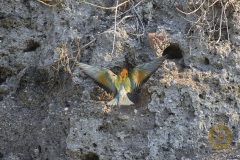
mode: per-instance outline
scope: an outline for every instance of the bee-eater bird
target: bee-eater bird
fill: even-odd
[[[167,57],[167,55],[160,57],[150,62],[138,65],[134,68],[130,74],[128,74],[128,70],[127,69],[123,69],[119,75],[114,74],[111,70],[105,68],[95,67],[82,63],[77,63],[77,64],[82,71],[92,79],[94,80],[94,82],[107,91],[110,92],[114,93],[115,97],[110,101],[106,104],[111,105],[119,105],[117,106],[126,105],[131,105],[135,103],[136,103],[136,98],[134,101],[134,98],[136,94],[139,90],[143,83],[145,83],[156,70],[162,65],[164,61]]]

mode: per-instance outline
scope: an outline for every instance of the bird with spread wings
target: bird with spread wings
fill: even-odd
[[[137,98],[136,94],[140,89],[140,88],[150,77],[163,63],[166,58],[167,58],[165,54],[165,56],[159,57],[156,59],[150,62],[138,65],[134,68],[130,74],[128,74],[128,70],[127,69],[123,69],[119,75],[114,74],[111,70],[105,68],[95,67],[83,63],[79,63],[77,64],[80,69],[88,76],[98,85],[107,91],[110,92],[114,93],[115,97],[110,101],[106,104],[115,106],[115,105],[119,106],[124,105],[131,105],[137,102]]]

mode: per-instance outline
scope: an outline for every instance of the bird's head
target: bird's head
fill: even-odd
[[[123,69],[121,72],[120,76],[121,76],[123,80],[126,80],[126,78],[128,75],[128,70],[127,69]]]

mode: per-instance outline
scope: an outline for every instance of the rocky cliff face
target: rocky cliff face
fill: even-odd
[[[122,1],[78,1],[64,0],[60,1],[48,0],[16,0],[12,1],[2,0],[0,4],[0,129],[0,159],[10,160],[31,159],[57,159],[108,160],[141,159],[153,160],[166,159],[240,159],[240,131],[239,127],[240,101],[240,2],[236,0],[198,1],[155,1],[138,0]],[[138,64],[152,60],[163,53],[173,53],[173,59],[166,60],[163,65],[148,81],[143,87],[140,103],[132,106],[108,107],[104,103],[113,96],[107,94],[83,74],[75,65],[76,61],[108,68],[117,73],[123,66],[131,69]],[[208,136],[209,130],[218,123],[227,126],[232,135],[230,145],[221,149],[216,149],[209,143]],[[227,130],[220,129],[214,135],[215,143],[221,146],[229,136]],[[164,33],[165,38],[160,37],[152,33]],[[57,3],[57,6],[49,6]]]

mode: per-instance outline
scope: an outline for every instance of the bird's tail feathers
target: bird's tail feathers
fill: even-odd
[[[127,94],[121,96],[117,95],[116,94],[115,98],[108,102],[107,105],[117,106],[126,105],[133,105],[134,103],[128,98]]]
[[[135,104],[128,98],[127,94],[123,96],[122,97],[119,103],[121,104],[119,105],[130,105]]]
[[[118,98],[116,97],[114,98],[110,101],[107,103],[107,105],[116,106],[118,105]]]

